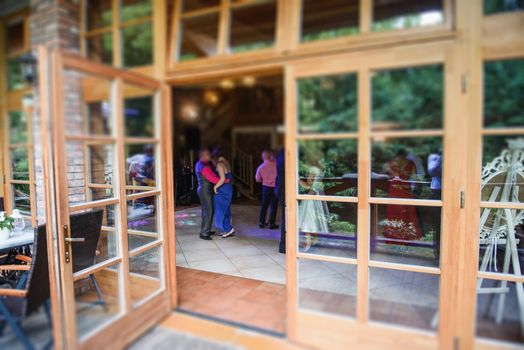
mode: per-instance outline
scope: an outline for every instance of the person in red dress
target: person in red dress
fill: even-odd
[[[385,222],[383,234],[385,237],[404,240],[412,240],[421,238],[422,234],[415,207],[406,205],[387,205],[387,218]],[[399,149],[396,154],[395,158],[387,163],[384,167],[384,172],[390,176],[388,195],[391,198],[399,198],[412,199],[414,197],[410,180],[416,175],[416,166],[411,160],[407,159],[407,152],[403,149]]]

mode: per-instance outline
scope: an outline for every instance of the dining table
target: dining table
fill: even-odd
[[[13,249],[28,247],[34,243],[34,229],[31,227],[27,227],[22,230],[11,232],[10,237],[6,240],[0,241],[0,253],[7,252]]]

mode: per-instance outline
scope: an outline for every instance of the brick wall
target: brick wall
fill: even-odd
[[[79,52],[79,5],[77,1],[71,0],[30,0],[31,9],[30,22],[30,41],[35,57],[37,53],[35,48],[39,45],[44,45],[50,48],[58,48],[65,49],[75,52]],[[40,116],[39,93],[36,87],[34,93],[35,109],[33,115],[33,134],[35,142],[34,148],[35,162],[35,177],[38,223],[45,222],[45,196],[43,184],[42,151],[40,143]],[[84,165],[81,148],[77,145],[71,144],[66,147],[68,151],[68,182],[70,203],[85,201]],[[67,129],[80,131],[82,126],[82,108],[79,76],[73,73],[66,72],[64,78],[65,84],[63,92],[67,92],[65,104],[67,120]]]

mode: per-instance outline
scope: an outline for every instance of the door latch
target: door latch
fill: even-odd
[[[460,207],[461,209],[465,208],[465,194],[464,190],[461,190],[460,195]]]
[[[70,262],[70,245],[71,239],[68,234],[68,225],[63,225],[63,230],[65,246],[65,262],[68,263]]]

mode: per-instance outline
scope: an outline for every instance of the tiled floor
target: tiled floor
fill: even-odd
[[[198,271],[193,269],[177,267],[177,281],[179,301],[179,307],[184,310],[208,316],[280,333],[285,333],[286,307],[286,300],[285,285],[203,271]]]
[[[200,207],[190,208],[176,212],[177,262],[177,266],[191,268],[206,271],[270,282],[285,284],[285,255],[278,253],[278,246],[280,238],[280,230],[259,229],[257,224],[259,207],[255,205],[233,205],[233,224],[237,232],[235,236],[224,239],[214,236],[212,241],[206,241],[198,238],[201,220],[200,219]]]

